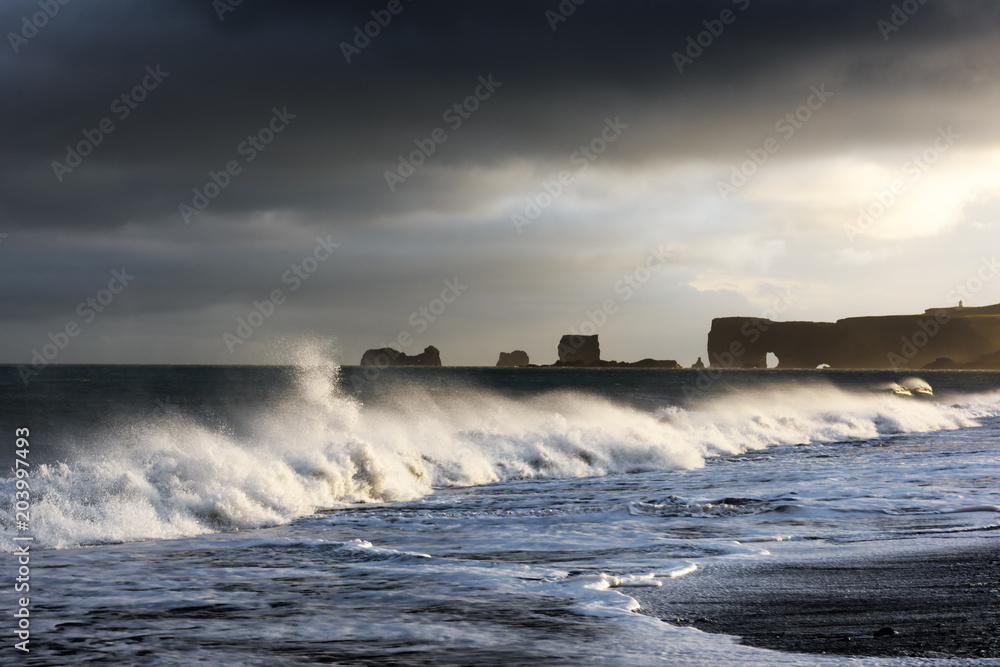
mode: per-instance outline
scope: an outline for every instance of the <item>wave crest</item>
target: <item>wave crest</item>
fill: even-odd
[[[999,414],[997,397],[970,398],[965,406],[909,401],[885,394],[854,394],[828,387],[776,390],[724,397],[689,410],[671,405],[649,413],[583,393],[557,392],[516,400],[469,387],[446,397],[411,388],[388,405],[366,406],[337,389],[337,367],[311,361],[299,368],[299,394],[250,417],[249,435],[236,436],[224,429],[213,429],[175,413],[104,433],[101,454],[36,467],[32,473],[32,531],[39,546],[55,547],[173,537],[278,524],[327,508],[357,503],[406,501],[431,493],[434,487],[465,486],[519,478],[589,476],[657,470],[698,468],[711,456],[736,454],[773,445],[871,439],[891,434],[954,429],[978,425],[975,419]],[[13,549],[13,513],[7,505],[0,512],[0,549]],[[652,502],[632,507],[639,513],[678,512],[677,502]],[[1,504],[13,497],[13,477],[0,481]],[[739,513],[748,509],[723,501],[716,504]]]

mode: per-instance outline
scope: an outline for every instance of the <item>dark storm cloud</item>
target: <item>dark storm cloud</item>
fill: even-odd
[[[289,129],[211,205],[212,214],[241,214],[271,208],[330,212],[349,224],[409,203],[388,195],[381,174],[442,122],[441,112],[473,92],[479,76],[492,74],[503,85],[439,152],[436,164],[495,163],[514,157],[561,159],[609,114],[645,123],[649,141],[634,141],[613,160],[659,157],[667,153],[720,153],[732,147],[736,123],[759,115],[765,132],[774,117],[826,77],[841,76],[837,84],[879,94],[866,105],[892,95],[894,87],[953,89],[972,85],[951,71],[963,63],[941,63],[937,73],[907,76],[908,63],[930,48],[965,42],[996,27],[997,8],[986,3],[928,3],[886,44],[875,23],[892,11],[881,3],[645,2],[585,2],[552,30],[545,11],[558,11],[559,2],[402,2],[403,11],[348,64],[340,47],[381,3],[264,3],[247,0],[219,19],[211,2],[133,3],[70,3],[15,54],[3,54],[5,144],[1,163],[0,210],[5,226],[115,227],[127,222],[175,224],[178,205],[237,154],[240,143],[266,125],[274,107],[296,115]],[[58,182],[50,164],[108,116],[116,128],[83,164]],[[735,21],[680,75],[673,56],[725,9],[734,13]],[[148,65],[170,73],[127,118],[119,119],[110,104],[143,80]],[[14,30],[36,3],[6,3],[0,25]],[[994,54],[994,47],[980,43],[966,61]]]
[[[651,233],[642,220],[614,220],[602,212],[560,213],[516,236],[505,203],[519,202],[616,116],[630,128],[600,162],[628,176],[657,163],[719,165],[720,175],[774,131],[775,120],[804,102],[815,84],[836,92],[817,124],[782,150],[789,156],[925,142],[939,125],[958,124],[971,143],[996,141],[997,127],[982,110],[996,101],[999,9],[995,2],[908,1],[917,9],[896,32],[878,26],[893,13],[893,2],[808,2],[631,0],[446,2],[400,0],[402,11],[347,63],[342,45],[389,2],[258,2],[246,0],[219,16],[221,0],[69,2],[15,52],[7,36],[40,10],[38,0],[20,0],[0,6],[0,81],[3,142],[0,146],[0,278],[9,326],[0,340],[8,359],[18,359],[100,287],[109,271],[126,266],[139,277],[108,318],[129,318],[136,340],[170,331],[176,338],[156,360],[184,360],[184,335],[196,341],[198,361],[216,360],[219,333],[252,301],[280,284],[280,275],[328,233],[344,248],[286,308],[285,332],[327,327],[355,347],[394,336],[445,277],[473,283],[461,306],[494,326],[488,335],[502,345],[501,323],[517,329],[523,317],[559,329],[575,321],[648,247],[713,230],[745,233],[754,223],[707,209]],[[391,193],[383,175],[439,127],[449,136],[414,176]],[[217,198],[187,226],[178,208],[232,160],[240,168]],[[115,129],[60,182],[52,166],[107,117]],[[501,83],[456,130],[441,115],[476,91],[482,76]],[[287,120],[272,142],[248,163],[245,141],[270,124],[276,112]],[[720,15],[733,18],[700,54],[687,41],[720,26]],[[145,99],[131,107],[121,96],[144,84]],[[677,276],[669,292],[690,300],[692,289]],[[72,351],[81,360],[99,345],[93,338]],[[716,292],[709,302],[731,304],[743,297]],[[115,336],[109,333],[105,360],[115,360]],[[463,339],[477,335],[471,318],[462,325]],[[687,181],[663,186],[686,197]],[[559,7],[576,9],[551,27]],[[676,53],[694,54],[680,73]]]

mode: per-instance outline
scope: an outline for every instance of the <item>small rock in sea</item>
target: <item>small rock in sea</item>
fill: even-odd
[[[897,632],[890,627],[883,627],[873,633],[873,638],[889,637],[896,636]]]

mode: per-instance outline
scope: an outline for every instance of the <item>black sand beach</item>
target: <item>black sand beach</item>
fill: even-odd
[[[694,574],[688,576],[710,575],[719,585],[711,586],[685,584],[629,590],[629,595],[641,601],[641,611],[677,625],[690,625],[706,632],[740,636],[744,644],[784,651],[865,656],[898,656],[976,658],[1000,658],[1000,538],[972,550],[941,550],[908,558],[785,566],[741,567]]]

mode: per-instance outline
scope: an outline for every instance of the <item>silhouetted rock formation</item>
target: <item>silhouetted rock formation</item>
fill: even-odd
[[[670,369],[676,369],[683,368],[674,360],[659,360],[649,358],[634,362],[624,362],[612,360],[599,360],[589,364],[575,363],[566,363],[558,361],[551,365],[553,367],[570,367],[593,368],[647,368]]]
[[[991,354],[982,355],[976,360],[971,362],[959,363],[949,358],[945,357],[939,358],[923,367],[926,370],[1000,370],[1000,350]]]
[[[923,367],[926,370],[948,370],[955,369],[959,366],[951,359],[946,357],[941,357]]]
[[[634,362],[623,362],[600,359],[600,350],[598,336],[564,335],[561,339],[558,346],[559,358],[552,366],[559,367],[564,366],[598,368],[623,368],[627,367],[642,368],[668,368],[673,369],[682,367],[674,360],[658,360],[649,358]]]
[[[391,348],[370,349],[365,352],[361,360],[361,366],[374,366],[378,367],[395,366],[442,366],[439,350],[432,346],[427,346],[422,353],[411,356]]]
[[[681,367],[676,360],[658,360],[650,358],[647,358],[636,362],[608,362],[608,363],[626,367],[645,368],[669,368],[676,369]]]
[[[558,345],[558,354],[559,360],[556,365],[591,365],[600,361],[600,349],[597,335],[586,336],[580,335],[563,335]]]
[[[816,322],[775,322],[765,319],[742,317],[715,318],[707,340],[711,367],[744,368],[765,368],[767,352],[778,357],[778,368],[813,368],[826,363],[832,368],[877,369],[922,369],[930,364],[939,369],[948,361],[958,368],[993,368],[1000,360],[1000,311],[998,304],[979,308],[928,309],[923,315],[882,316],[847,318],[832,323]]]
[[[969,369],[979,369],[996,370],[1000,369],[1000,350],[997,351],[990,354],[983,355],[973,362],[964,364],[962,368]]]
[[[520,350],[516,350],[509,353],[501,352],[496,367],[519,367],[529,365],[529,358],[526,352]]]
[[[696,361],[691,367],[693,369],[704,369],[705,365],[702,360],[700,356],[699,356]]]

